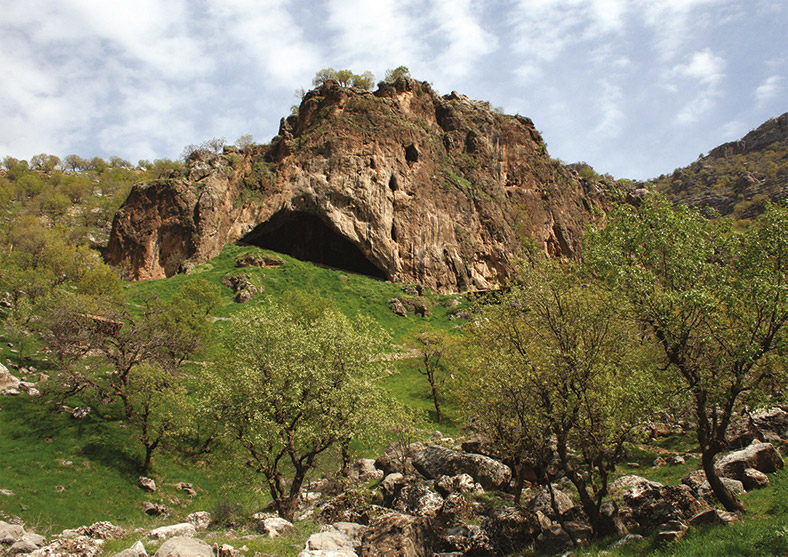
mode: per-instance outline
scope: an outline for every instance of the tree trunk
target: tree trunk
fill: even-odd
[[[155,445],[145,444],[145,456],[144,461],[141,468],[141,473],[146,473],[150,466],[152,459],[152,455],[155,449]]]
[[[442,415],[438,395],[438,391],[433,381],[431,385],[432,392],[432,396],[434,404],[436,410],[437,422],[442,425]]]
[[[704,471],[707,479],[714,494],[727,511],[732,512],[744,512],[744,506],[741,502],[725,485],[718,476],[714,467],[714,459],[715,453],[704,448],[702,455],[702,462]]]

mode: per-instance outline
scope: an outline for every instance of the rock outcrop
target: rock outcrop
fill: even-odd
[[[442,292],[489,288],[502,283],[511,272],[515,255],[524,240],[549,253],[577,257],[584,226],[606,205],[604,191],[548,156],[544,142],[529,118],[499,114],[485,104],[456,93],[441,97],[425,82],[401,79],[392,85],[383,84],[375,93],[342,87],[330,82],[306,94],[297,114],[282,120],[279,133],[270,144],[242,151],[227,147],[221,156],[195,152],[182,175],[136,185],[115,217],[106,258],[132,279],[163,278],[213,258],[229,241],[253,244],[322,264],[393,281],[418,283]]]

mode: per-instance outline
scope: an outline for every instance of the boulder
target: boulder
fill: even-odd
[[[444,475],[439,477],[436,482],[435,487],[438,492],[445,496],[454,493],[477,493],[483,491],[482,486],[474,481],[474,479],[468,474],[464,473],[454,476],[448,476]]]
[[[736,514],[718,509],[708,509],[710,510],[703,511],[690,518],[689,525],[695,527],[703,525],[728,525],[734,522],[740,521],[739,517]]]
[[[769,485],[770,481],[767,475],[760,471],[753,468],[748,468],[743,471],[742,482],[745,490],[750,491],[754,489],[759,489]]]
[[[10,545],[22,539],[25,534],[24,527],[18,524],[11,524],[0,520],[0,543]]]
[[[542,529],[538,516],[526,509],[514,507],[505,506],[494,509],[483,521],[482,525],[489,536],[490,542],[498,554],[508,555],[520,553],[533,542],[534,538],[540,534]],[[544,525],[548,527],[552,525],[549,518]]]
[[[687,485],[667,486],[635,476],[627,476],[617,479],[612,485],[611,493],[615,493],[614,497],[620,498],[619,517],[624,528],[639,527],[645,532],[652,531],[671,521],[685,521],[708,507],[707,503],[696,496],[692,488]],[[624,485],[630,486],[623,490]]]
[[[391,442],[380,456],[375,462],[375,467],[383,471],[385,475],[396,473],[400,473],[404,475],[412,475],[416,473],[411,456],[425,447],[420,443],[415,443],[405,446],[395,442]]]
[[[101,521],[88,526],[82,526],[76,529],[76,534],[86,536],[95,539],[112,540],[121,538],[126,535],[126,530],[107,521]]]
[[[145,513],[152,516],[156,516],[169,514],[169,509],[165,505],[157,503],[147,501],[142,503],[143,509]]]
[[[196,529],[191,523],[180,523],[174,525],[159,527],[149,532],[148,537],[152,539],[166,539],[174,537],[192,537],[196,536]]]
[[[556,514],[553,508],[552,500],[554,497],[559,514],[563,514],[573,507],[574,503],[569,495],[568,495],[553,484],[552,487],[552,496],[550,488],[546,486],[534,496],[527,500],[523,505],[526,508],[533,514],[540,512],[549,517],[555,517]]]
[[[783,468],[784,462],[779,452],[771,443],[758,443],[756,442],[743,449],[729,453],[718,460],[715,466],[721,475],[731,478],[739,479],[743,478],[745,469],[752,468],[764,473],[773,473]]]
[[[349,478],[354,481],[363,482],[377,481],[383,479],[384,475],[383,471],[376,468],[374,459],[360,459],[351,466],[349,473]]]
[[[477,525],[461,525],[446,529],[439,533],[438,538],[438,542],[444,551],[457,552],[462,555],[491,556],[496,554],[495,550],[487,533],[483,528]]]
[[[419,517],[393,512],[373,519],[363,535],[359,556],[364,557],[432,557],[436,543],[432,525],[432,520],[426,517]]]
[[[5,365],[0,364],[0,394],[8,394],[8,391],[16,390],[18,392],[20,380],[9,372]]]
[[[23,539],[18,541],[13,544],[6,550],[6,554],[8,555],[29,554],[39,549],[38,545],[27,539]]]
[[[444,501],[440,495],[426,486],[421,484],[414,484],[403,487],[394,502],[392,507],[401,512],[421,516],[435,517],[442,508]]]
[[[461,452],[436,445],[432,445],[422,450],[413,455],[413,464],[418,471],[427,478],[436,479],[443,475],[454,476],[465,473],[469,475],[485,489],[500,489],[508,485],[511,479],[511,469],[503,463],[483,455]]]
[[[144,491],[151,492],[155,492],[157,488],[156,484],[154,480],[148,477],[140,476],[139,481],[140,486]]]
[[[114,557],[148,557],[148,554],[142,542],[138,540],[135,544],[128,548],[120,552],[115,554]]]
[[[212,517],[210,513],[205,511],[199,511],[188,514],[185,521],[193,525],[196,530],[203,530],[207,529],[210,524]]]
[[[288,520],[278,517],[269,517],[260,521],[257,528],[259,532],[267,534],[271,538],[280,536],[282,532],[293,529],[294,525]]]
[[[474,513],[473,507],[464,495],[460,493],[452,493],[447,496],[440,510],[439,517],[442,523],[449,525],[454,525],[466,521],[472,517]]]
[[[86,536],[78,535],[74,537],[58,539],[43,547],[31,553],[31,557],[69,556],[92,557],[96,557],[102,554],[105,543],[105,540],[93,539]]]
[[[361,544],[362,536],[368,527],[358,524],[341,522],[322,527],[320,532],[310,536],[306,543],[304,551],[299,554],[300,556],[317,555],[330,555],[338,557],[348,557],[357,555],[357,551]]]
[[[764,409],[742,417],[734,421],[729,427],[726,433],[726,441],[730,447],[744,447],[756,440],[778,443],[782,440],[788,440],[788,408],[779,406],[768,409]]]
[[[174,536],[163,543],[153,556],[156,557],[214,557],[214,553],[212,548],[209,544],[202,540],[191,537],[179,536]]]
[[[717,500],[708,481],[704,481],[697,489],[697,495],[711,505],[715,504]],[[721,481],[732,494],[739,495],[745,492],[743,484],[741,481],[725,477],[720,477]]]

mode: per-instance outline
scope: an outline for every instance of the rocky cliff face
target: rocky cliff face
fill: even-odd
[[[279,133],[270,144],[242,151],[227,147],[222,155],[195,154],[188,163],[185,175],[136,185],[115,218],[107,253],[108,262],[121,267],[130,279],[148,279],[166,277],[216,256],[227,242],[245,242],[338,268],[402,282],[416,282],[442,292],[490,288],[504,281],[512,269],[515,256],[525,239],[549,253],[577,257],[584,227],[606,203],[604,193],[548,157],[543,140],[528,118],[495,113],[487,105],[455,93],[440,98],[426,83],[402,80],[369,93],[329,83],[306,94],[297,115],[282,120]]]

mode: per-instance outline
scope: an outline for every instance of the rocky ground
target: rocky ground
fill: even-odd
[[[311,483],[304,494],[298,520],[312,519],[323,525],[308,538],[300,556],[357,556],[507,555],[533,550],[545,553],[562,553],[591,540],[591,528],[581,508],[576,505],[566,479],[556,478],[552,486],[530,486],[524,491],[521,506],[511,504],[511,469],[495,459],[463,449],[463,443],[435,434],[427,443],[390,444],[377,460],[363,459],[355,463],[346,479],[325,478]],[[207,512],[190,513],[185,522],[149,530],[128,530],[105,521],[64,531],[48,540],[32,531],[16,518],[0,521],[0,555],[104,555],[106,540],[138,538],[117,556],[241,556],[250,550],[245,544],[259,536],[279,537],[295,526],[271,514],[255,514],[256,533],[241,537],[232,545],[213,541],[219,537]],[[655,534],[659,543],[681,538],[689,529],[701,525],[727,525],[741,518],[718,508],[702,469],[686,474],[679,485],[666,485],[635,475],[619,476],[610,486],[611,499],[603,504],[603,511],[613,522],[620,537],[612,546],[619,546]],[[740,493],[768,486],[770,474],[782,469],[785,461],[774,445],[788,442],[788,408],[779,407],[740,418],[731,429],[730,444],[742,447],[721,456],[716,464],[727,486]],[[654,466],[669,466],[681,456],[658,457]],[[155,481],[140,477],[140,489],[156,491]],[[167,512],[152,507],[146,513]],[[478,447],[465,442],[465,449]],[[186,483],[180,489],[191,489]]]

